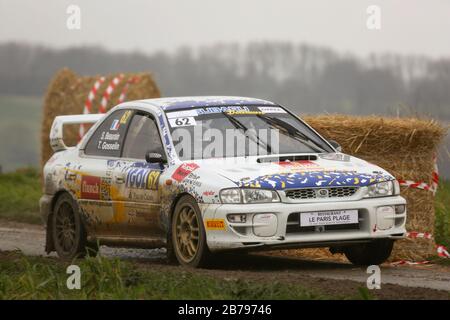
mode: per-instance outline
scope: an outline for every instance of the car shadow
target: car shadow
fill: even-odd
[[[310,258],[277,255],[269,252],[230,252],[226,253],[215,254],[211,257],[211,261],[205,269],[228,271],[256,271],[260,272],[289,271],[313,270],[317,271],[322,270],[343,270],[360,269],[348,262],[325,260],[321,260]],[[121,259],[134,261],[140,263],[157,265],[161,266],[166,265],[178,265],[175,263],[169,263],[166,256],[165,252],[151,250],[150,252],[143,250],[139,256],[126,254],[127,249],[119,255]]]
[[[358,268],[351,264],[337,261],[328,261],[291,257],[287,257],[271,255],[259,253],[228,253],[215,256],[214,255],[213,262],[209,268],[213,269],[230,271],[234,270],[259,271],[278,271],[301,270],[320,270],[353,269]]]

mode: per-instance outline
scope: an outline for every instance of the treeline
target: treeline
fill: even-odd
[[[289,106],[302,113],[337,112],[360,114],[382,113],[386,114],[426,114],[443,119],[450,119],[450,59],[433,59],[417,56],[377,55],[361,58],[347,54],[341,54],[327,48],[276,42],[252,43],[245,46],[234,44],[220,44],[198,49],[181,48],[173,53],[160,52],[148,55],[137,52],[120,53],[107,51],[98,47],[80,47],[58,50],[46,47],[19,43],[0,43],[0,95],[42,95],[52,75],[59,69],[66,66],[81,74],[146,71],[153,73],[164,96],[195,95],[244,95],[270,99]]]

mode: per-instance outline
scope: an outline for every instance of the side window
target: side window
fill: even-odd
[[[96,130],[86,145],[84,154],[111,157],[120,157],[120,155],[125,134],[133,112],[129,110],[118,110],[109,115]]]
[[[133,117],[126,138],[122,156],[126,158],[139,159],[145,159],[145,155],[147,151],[158,153],[164,156],[165,155],[158,129],[156,121],[149,115],[137,113]]]

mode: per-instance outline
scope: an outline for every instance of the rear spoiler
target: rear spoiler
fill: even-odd
[[[52,148],[55,152],[68,149],[63,140],[63,126],[67,124],[74,124],[95,123],[105,116],[105,114],[85,114],[81,115],[75,115],[57,116],[54,120],[50,132],[50,144]]]

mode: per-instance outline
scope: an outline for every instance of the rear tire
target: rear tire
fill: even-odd
[[[360,266],[378,265],[384,262],[388,259],[391,254],[393,247],[394,241],[389,239],[380,239],[369,243],[351,246],[344,248],[344,253],[347,258],[352,264]]]
[[[65,193],[59,196],[54,207],[52,217],[52,236],[55,250],[60,258],[64,260],[70,261],[77,258],[82,258],[87,255],[94,256],[98,253],[98,246],[95,244],[88,244],[87,239],[87,234],[84,225],[83,225],[77,204],[69,194]]]
[[[198,267],[206,266],[209,261],[210,253],[206,241],[206,235],[202,217],[198,206],[195,200],[190,196],[187,195],[180,198],[175,207],[171,223],[171,237],[172,253],[180,264],[195,268]]]

